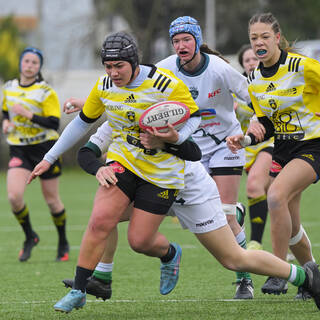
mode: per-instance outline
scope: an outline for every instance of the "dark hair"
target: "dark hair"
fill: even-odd
[[[280,39],[279,48],[285,51],[293,51],[292,48],[289,43],[283,35],[278,21],[273,14],[269,12],[270,13],[260,13],[253,15],[249,21],[248,27],[248,31],[250,34],[250,27],[254,24],[259,22],[262,23],[269,24],[274,32],[275,33],[280,33]]]
[[[243,56],[244,54],[247,50],[252,49],[251,45],[249,44],[245,44],[243,45],[242,45],[238,52],[237,57],[238,55],[238,61],[241,66],[242,68],[243,66]]]
[[[226,62],[229,63],[229,61],[224,57],[223,56],[221,53],[216,50],[214,50],[208,47],[208,45],[204,43],[200,47],[200,52],[206,53],[208,54],[212,54],[217,56]]]
[[[135,39],[129,34],[125,32],[117,32],[106,37],[104,41],[102,46],[101,53],[102,65],[106,61],[119,60],[126,61],[130,63],[132,67],[132,77],[135,71],[135,70],[139,64],[138,47]]]
[[[40,66],[39,71],[36,78],[36,82],[40,82],[44,80],[42,74],[41,75],[41,70],[43,63],[44,60],[42,51],[39,49],[35,47],[26,47],[22,52],[20,55],[19,62],[19,69],[21,73],[21,63],[23,58],[25,54],[30,53],[36,54],[39,58],[40,62]]]

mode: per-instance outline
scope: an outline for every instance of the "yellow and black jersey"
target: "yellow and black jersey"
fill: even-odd
[[[320,121],[314,112],[320,112],[320,63],[316,60],[298,54],[282,52],[280,58],[277,64],[270,68],[263,67],[262,64],[249,75],[248,80],[249,85],[248,89],[256,115],[261,118],[265,116],[273,122],[275,137],[276,140],[308,140],[320,137]]]
[[[109,148],[107,156],[109,160],[114,160],[119,162],[128,169],[143,179],[161,187],[180,189],[184,187],[184,161],[170,154],[159,150],[155,153],[151,154],[142,147],[139,138],[140,131],[139,122],[141,114],[149,107],[156,103],[168,100],[179,101],[183,103],[189,107],[191,115],[196,113],[198,109],[189,91],[188,87],[168,70],[152,67],[150,72],[141,85],[135,88],[121,87],[115,86],[107,75],[100,77],[87,99],[80,116],[83,120],[88,122],[93,121],[106,112],[109,124],[112,128],[112,143]]]
[[[56,92],[44,81],[38,82],[26,87],[20,86],[19,81],[16,79],[5,83],[3,89],[2,110],[7,113],[8,111],[9,119],[15,126],[15,130],[7,135],[7,141],[9,145],[25,145],[36,144],[51,140],[57,140],[59,136],[56,130],[43,127],[20,115],[15,114],[12,110],[12,105],[19,104],[36,115],[46,117],[53,117],[60,118],[60,104]]]

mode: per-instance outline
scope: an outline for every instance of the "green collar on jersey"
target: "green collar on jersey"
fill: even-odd
[[[201,53],[201,54],[204,59],[204,61],[200,68],[193,73],[190,73],[183,69],[183,67],[181,68],[180,58],[178,57],[177,56],[176,62],[178,69],[183,74],[187,76],[192,77],[198,76],[204,72],[207,69],[210,59],[208,55],[202,52]]]

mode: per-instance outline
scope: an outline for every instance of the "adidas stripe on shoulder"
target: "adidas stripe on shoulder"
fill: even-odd
[[[107,90],[114,85],[113,84],[113,83],[109,76],[105,76],[103,80],[103,85],[102,90],[105,91],[103,90]]]
[[[250,84],[255,78],[255,76],[254,71],[256,70],[254,70],[248,75],[247,80],[248,84]]]

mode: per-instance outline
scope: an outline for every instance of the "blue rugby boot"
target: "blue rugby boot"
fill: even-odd
[[[77,309],[81,308],[85,305],[86,301],[86,293],[84,293],[80,290],[77,290],[73,289],[65,296],[54,305],[54,309],[57,311],[69,313],[70,312],[75,308]]]
[[[179,267],[181,259],[182,254],[182,250],[180,246],[176,243],[172,243],[172,244],[176,250],[176,254],[172,260],[166,263],[161,262],[161,266],[160,269],[161,273],[160,280],[160,293],[163,295],[169,294],[175,287],[178,281],[179,275]]]

